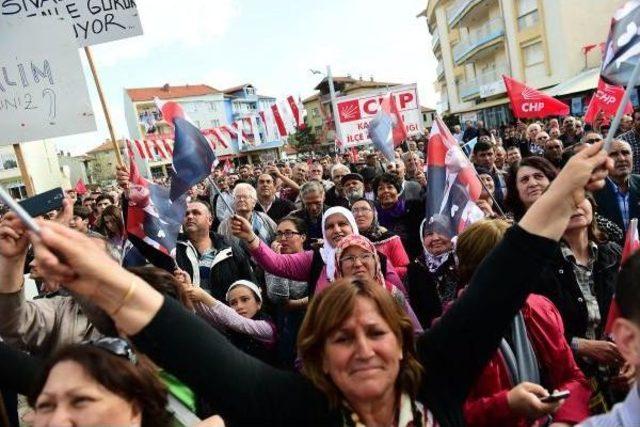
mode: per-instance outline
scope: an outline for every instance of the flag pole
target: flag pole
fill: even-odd
[[[234,210],[229,204],[224,197],[212,178],[210,176],[207,178],[210,184],[216,193],[222,200],[225,205],[232,215],[234,214]],[[215,215],[215,206],[212,206],[213,211],[214,210],[213,214]]]
[[[327,65],[327,77],[330,94],[330,98],[332,115],[334,122],[335,130],[337,139],[342,142],[344,149],[344,141],[343,141],[338,121],[337,104],[334,83],[332,73],[330,65]]]
[[[84,49],[95,83],[107,125],[112,143],[114,147],[117,162],[118,166],[123,166],[124,164],[120,151],[113,127],[111,117],[102,88],[101,84],[93,59],[90,47],[85,45]]]
[[[626,106],[630,99],[631,91],[634,89],[640,75],[640,61],[638,61],[635,66],[628,82],[622,99],[619,105],[615,116],[612,122],[605,140],[604,150],[608,152],[610,148],[612,140],[619,126]]]

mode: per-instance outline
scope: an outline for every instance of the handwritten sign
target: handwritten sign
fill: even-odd
[[[64,18],[68,20],[79,47],[83,47],[135,36],[142,35],[142,28],[139,17],[136,2],[131,0],[0,0],[0,20],[5,21],[7,17],[31,17],[44,16],[54,20],[58,18]]]
[[[376,115],[383,98],[391,92],[397,101],[399,111],[402,116],[408,135],[413,136],[423,133],[423,122],[417,92],[416,84],[397,86],[341,97],[337,98],[338,124],[340,128],[343,147],[347,148],[371,143],[368,131],[370,122]]]
[[[68,23],[61,19],[35,18],[31,19],[0,20],[0,145],[12,144],[97,130],[79,55],[73,36],[68,30]]]

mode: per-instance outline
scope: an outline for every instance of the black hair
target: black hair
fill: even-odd
[[[88,208],[84,206],[80,205],[75,205],[73,208],[73,216],[75,217],[79,217],[83,220],[88,220],[91,214],[91,210]]]
[[[617,277],[616,294],[616,300],[620,310],[621,316],[640,324],[640,251],[636,251],[623,265]]]
[[[554,180],[557,175],[555,167],[545,158],[537,156],[532,156],[525,158],[518,163],[514,163],[510,168],[506,178],[507,194],[505,198],[505,205],[509,211],[513,213],[515,219],[518,221],[524,216],[526,209],[520,198],[517,187],[517,174],[520,168],[527,166],[541,171],[547,178],[550,182]]]
[[[486,151],[491,150],[493,150],[493,145],[490,143],[482,141],[478,141],[473,148],[473,154],[477,154],[477,153]]]
[[[306,223],[301,219],[295,216],[289,215],[288,215],[284,217],[277,223],[280,224],[285,221],[287,221],[293,223],[298,232],[302,234],[306,235],[308,230],[307,229]]]
[[[384,183],[393,185],[396,189],[399,194],[402,190],[402,184],[399,176],[391,173],[385,172],[374,180],[373,184],[373,188],[374,194],[377,194],[379,186]]]
[[[115,200],[114,199],[110,194],[102,193],[100,195],[95,198],[95,201],[96,205],[100,203],[99,202],[106,199],[110,201],[113,204],[115,204]]]

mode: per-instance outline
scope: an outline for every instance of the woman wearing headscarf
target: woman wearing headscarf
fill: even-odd
[[[411,307],[401,291],[393,284],[387,281],[382,272],[380,258],[373,243],[363,236],[359,235],[352,235],[343,238],[338,244],[335,250],[336,278],[349,277],[353,277],[364,280],[372,280],[389,291],[408,314],[413,324],[415,333],[422,333],[423,330]]]
[[[420,227],[420,233],[423,253],[412,261],[409,266],[405,282],[410,300],[418,318],[424,328],[430,327],[433,320],[441,315],[445,306],[451,303],[456,299],[459,287],[449,219],[444,215],[435,215],[428,224],[425,218]]]
[[[321,248],[292,254],[277,254],[266,244],[260,241],[253,231],[249,222],[235,215],[234,219],[239,227],[233,234],[245,242],[255,262],[267,272],[285,278],[309,282],[309,295],[312,296],[326,288],[336,278],[335,247],[344,237],[359,233],[354,217],[350,211],[342,207],[332,207],[323,214],[322,221],[323,244]],[[403,289],[402,283],[393,266],[385,258],[381,263],[385,278],[399,288]]]
[[[391,232],[384,227],[380,226],[378,219],[378,214],[374,203],[366,199],[362,198],[354,202],[351,209],[360,232],[364,236],[372,242],[378,252],[386,256],[396,270],[401,279],[405,279],[409,259],[405,249],[399,236]]]

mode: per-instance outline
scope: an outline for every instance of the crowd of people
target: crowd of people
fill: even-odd
[[[18,426],[18,411],[25,422],[35,426],[304,425],[343,426],[640,426],[640,398],[636,384],[640,367],[640,254],[621,262],[625,234],[640,208],[640,115],[626,117],[607,153],[603,149],[604,125],[587,126],[574,116],[489,129],[481,122],[452,126],[453,137],[471,159],[483,188],[477,204],[485,216],[456,236],[446,213],[425,220],[427,140],[407,141],[397,148],[393,162],[367,151],[264,164],[240,164],[230,170],[217,167],[209,178],[189,190],[186,212],[170,270],[152,266],[148,252],[129,241],[125,227],[130,186],[127,166],[117,167],[115,186],[102,190],[98,187],[82,195],[70,189],[62,209],[39,219],[41,234],[29,233],[13,211],[3,210],[0,222],[0,388],[3,399],[0,424]],[[606,328],[612,301],[616,301],[621,316]],[[25,288],[25,274],[36,283],[35,298]]]

